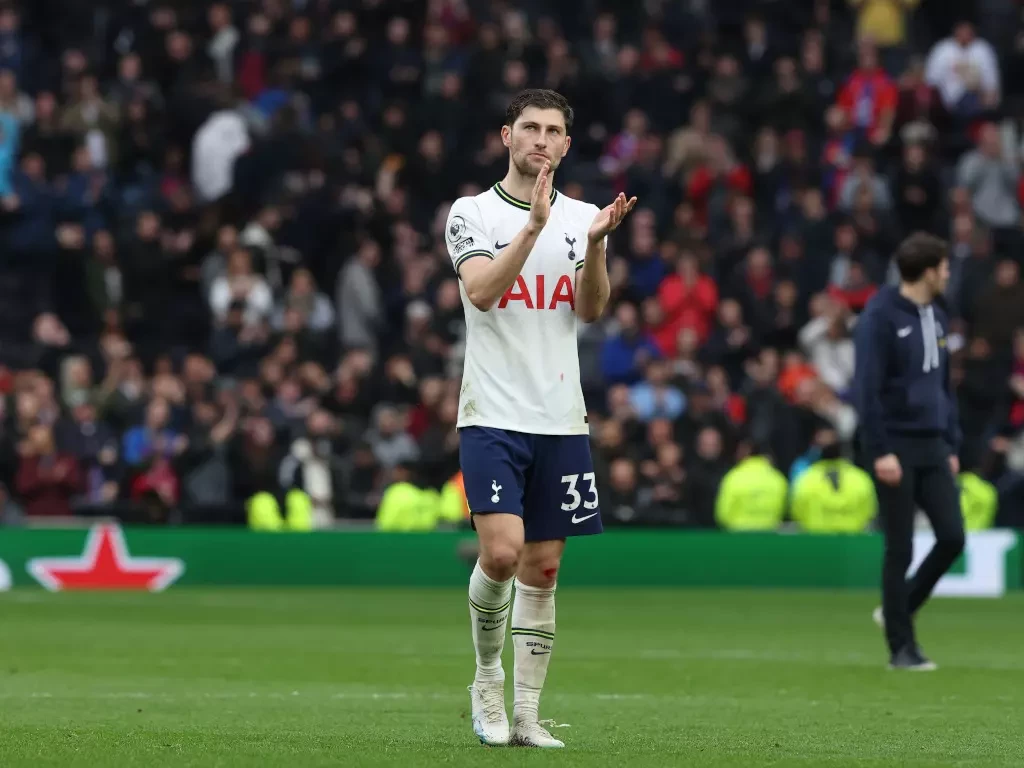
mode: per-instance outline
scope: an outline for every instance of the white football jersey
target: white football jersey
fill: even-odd
[[[590,433],[580,379],[575,306],[575,279],[584,262],[588,232],[599,208],[552,191],[550,215],[515,283],[489,311],[482,312],[472,305],[460,280],[460,287],[467,325],[467,341],[457,427],[483,426],[534,434],[568,435]],[[528,223],[530,203],[514,198],[498,184],[478,196],[458,198],[452,207],[446,225],[446,244],[456,271],[471,258],[494,258]]]

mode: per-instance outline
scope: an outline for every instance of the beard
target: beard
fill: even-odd
[[[522,177],[536,179],[543,164],[533,167],[527,153],[524,152],[518,155],[513,152],[511,156],[512,163],[516,170]],[[554,173],[558,167],[560,160],[552,160],[550,163],[550,174]]]

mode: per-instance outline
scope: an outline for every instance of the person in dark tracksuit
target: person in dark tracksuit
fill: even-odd
[[[913,616],[964,548],[964,532],[956,481],[960,435],[954,395],[951,389],[947,340],[949,321],[940,299],[950,276],[946,242],[919,232],[905,239],[894,256],[901,278],[900,286],[884,288],[867,304],[855,330],[856,359],[855,392],[863,448],[874,477],[885,544],[882,580],[882,607],[874,619],[884,628],[891,655],[890,668],[921,670],[936,669],[922,653],[916,641]],[[926,513],[936,535],[936,544],[911,579],[905,577],[911,564],[914,523],[918,506]]]

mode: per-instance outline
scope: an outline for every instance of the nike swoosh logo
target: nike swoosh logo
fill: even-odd
[[[584,522],[600,513],[594,513],[590,514],[583,517],[579,518],[574,514],[571,519],[572,524],[578,524]]]
[[[481,628],[484,631],[493,631],[499,629],[501,629],[505,626],[503,621],[501,624],[494,626],[489,627],[485,626]]]
[[[535,649],[531,649],[531,655],[544,655],[552,653],[549,651],[538,651]]]
[[[509,243],[502,244],[496,240],[495,245],[495,250],[501,250],[507,247],[511,244]]]

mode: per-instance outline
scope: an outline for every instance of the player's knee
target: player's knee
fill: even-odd
[[[542,564],[539,570],[542,581],[541,586],[548,588],[552,588],[556,585],[559,567],[559,563],[556,561]]]
[[[514,545],[506,543],[493,544],[480,554],[481,566],[488,575],[497,580],[504,581],[512,577],[515,573],[519,562],[520,552]]]
[[[544,559],[530,563],[528,567],[524,569],[520,576],[521,581],[531,586],[548,589],[554,588],[556,585],[560,562],[556,559]]]

